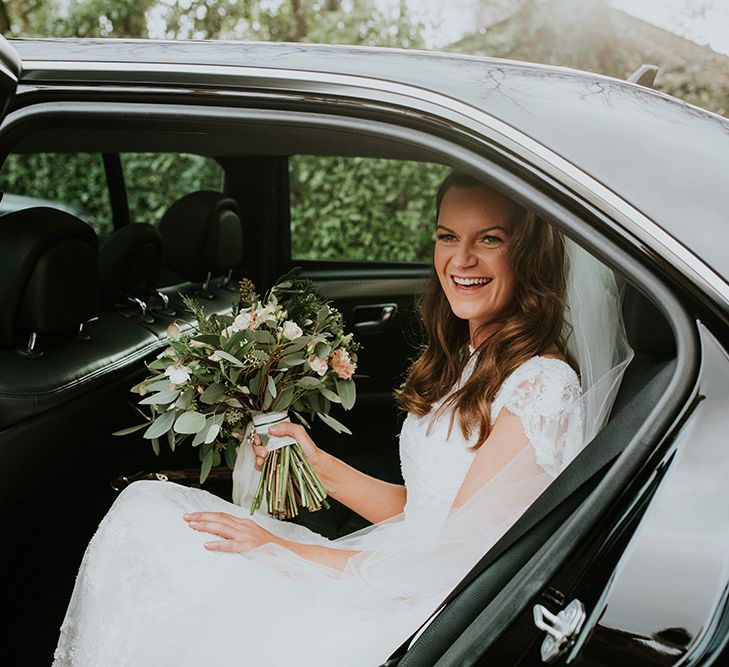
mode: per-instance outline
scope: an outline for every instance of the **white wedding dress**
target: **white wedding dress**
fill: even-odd
[[[257,513],[253,518],[268,530],[291,540],[359,551],[342,573],[300,558],[284,548],[268,545],[247,554],[212,553],[202,546],[212,537],[189,529],[181,515],[194,511],[222,511],[248,518],[249,508],[231,504],[206,492],[166,482],[136,482],[123,491],[97,529],[84,557],[56,649],[54,665],[102,666],[129,665],[234,665],[279,666],[380,665],[411,632],[415,631],[481,556],[489,549],[582,447],[583,433],[579,378],[565,362],[536,356],[517,368],[504,382],[491,408],[493,422],[503,408],[520,418],[528,444],[461,508],[451,511],[451,505],[475,454],[456,425],[448,435],[449,413],[436,420],[407,416],[400,437],[401,464],[408,500],[402,515],[332,542],[302,527]],[[473,356],[463,374],[471,373]]]

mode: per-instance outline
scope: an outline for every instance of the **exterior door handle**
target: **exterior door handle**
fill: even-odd
[[[398,311],[398,307],[396,303],[372,304],[371,305],[357,306],[353,310],[354,330],[359,333],[369,333],[373,332],[384,331],[388,323]]]

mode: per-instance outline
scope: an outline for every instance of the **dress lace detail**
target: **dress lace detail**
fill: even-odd
[[[581,396],[580,382],[574,370],[564,361],[558,359],[536,356],[518,367],[504,382],[492,404],[491,418],[493,423],[504,408],[519,418],[528,439],[535,452],[537,462],[551,477],[556,477],[567,463],[566,452],[579,448],[574,445],[575,439],[582,443],[582,431],[581,414],[569,410]]]
[[[54,666],[195,665],[199,664],[280,666],[376,665],[385,661],[393,649],[422,623],[441,600],[562,468],[570,439],[579,438],[580,425],[564,416],[580,390],[575,373],[562,361],[537,357],[520,366],[502,385],[492,405],[492,420],[505,408],[520,418],[539,464],[548,474],[524,478],[518,464],[493,484],[485,484],[479,506],[471,512],[445,519],[475,454],[456,425],[448,435],[450,413],[444,413],[428,428],[431,418],[406,417],[400,439],[401,465],[408,492],[404,513],[353,536],[331,541],[300,526],[258,514],[253,519],[275,534],[289,540],[357,551],[342,574],[298,557],[286,549],[269,545],[246,554],[215,553],[202,548],[211,536],[188,529],[181,514],[193,511],[221,511],[249,519],[249,511],[203,491],[165,482],[136,482],[122,492],[100,525],[85,554],[54,657]],[[461,383],[473,371],[474,357],[465,367]]]

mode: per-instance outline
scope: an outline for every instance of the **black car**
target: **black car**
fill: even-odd
[[[21,664],[48,664],[84,546],[115,495],[109,483],[124,475],[196,467],[192,449],[155,456],[139,437],[114,438],[111,432],[138,422],[128,389],[145,375],[145,364],[165,346],[167,325],[186,316],[181,294],[197,295],[213,313],[229,310],[236,279],[249,276],[262,289],[297,265],[341,311],[361,342],[359,401],[344,418],[355,435],[347,442],[317,432],[318,441],[361,469],[396,482],[399,416],[391,396],[419,343],[414,305],[429,269],[422,248],[433,218],[414,226],[391,220],[387,235],[374,233],[356,167],[378,162],[435,180],[454,166],[494,183],[561,229],[622,276],[627,285],[622,309],[634,353],[606,428],[492,549],[419,635],[395,652],[388,665],[557,664],[600,665],[726,664],[729,660],[729,446],[729,121],[637,84],[560,68],[426,52],[294,44],[88,40],[19,40],[0,44],[3,122],[0,132],[4,184],[18,165],[46,164],[35,191],[10,190],[14,195],[58,199],[56,185],[88,177],[87,195],[106,200],[107,219],[81,220],[52,206],[34,206],[0,217],[0,465],[6,612],[4,650],[19,649]],[[318,184],[300,171],[304,157],[326,178],[348,177],[333,187],[364,199],[359,214],[333,221],[355,238],[345,254],[327,246],[322,212],[300,205]],[[303,519],[326,535],[341,535],[362,525],[341,507]],[[127,187],[130,164],[143,165],[151,197]],[[171,164],[189,159],[201,175],[190,192]],[[419,206],[404,186],[393,206]],[[223,473],[214,488],[227,492]]]

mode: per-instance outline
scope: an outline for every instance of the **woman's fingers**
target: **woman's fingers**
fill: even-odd
[[[289,422],[280,422],[269,427],[269,431],[272,435],[281,436],[289,436],[296,440],[300,444],[306,442],[314,444],[303,426]]]
[[[239,535],[239,529],[220,522],[211,522],[207,521],[203,522],[191,521],[188,524],[192,529],[201,532],[205,532],[232,540],[236,539]]]
[[[247,551],[246,545],[244,543],[233,540],[220,541],[208,542],[204,544],[205,548],[212,551],[239,553]]]

